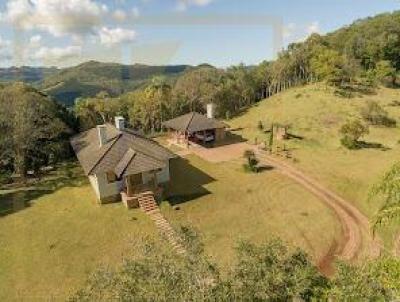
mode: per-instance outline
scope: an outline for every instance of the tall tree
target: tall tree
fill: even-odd
[[[36,170],[42,165],[48,163],[51,158],[56,158],[61,153],[60,146],[66,137],[66,134],[69,130],[65,122],[60,116],[60,112],[57,104],[45,95],[34,89],[21,83],[16,83],[0,89],[0,123],[2,131],[0,138],[0,148],[4,150],[0,154],[9,154],[11,160],[12,160],[15,172],[25,178],[27,169],[31,168]]]

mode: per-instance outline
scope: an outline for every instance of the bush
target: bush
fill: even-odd
[[[343,146],[350,150],[353,150],[360,149],[360,145],[359,142],[355,141],[349,137],[347,136],[346,136],[342,138],[341,139],[340,141]]]
[[[244,164],[243,167],[246,172],[249,172],[258,173],[258,166],[259,160],[257,159],[255,154],[254,151],[250,150],[246,150],[244,153],[244,159],[245,157],[247,161],[248,162]]]
[[[343,136],[341,140],[342,145],[349,149],[356,149],[360,148],[360,146],[359,139],[364,135],[368,134],[369,132],[368,126],[363,124],[363,123],[358,120],[352,120],[354,121],[349,121],[341,127],[340,132]]]
[[[362,118],[368,123],[372,125],[379,126],[391,127],[395,127],[397,123],[396,120],[393,119],[389,117],[387,111],[384,110],[378,103],[374,101],[371,101],[366,104],[366,106],[362,108],[361,113]]]

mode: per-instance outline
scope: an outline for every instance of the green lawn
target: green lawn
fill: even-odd
[[[207,253],[215,259],[220,265],[225,266],[233,261],[234,246],[241,239],[259,242],[278,236],[290,243],[304,248],[313,256],[318,257],[325,254],[340,231],[340,227],[332,213],[317,199],[298,185],[275,171],[267,171],[257,174],[249,174],[244,172],[242,168],[242,159],[226,163],[215,164],[209,163],[195,156],[189,156],[187,160],[181,159],[176,160],[172,166],[172,177],[171,192],[173,196],[169,201],[163,204],[163,211],[170,221],[175,224],[191,224],[200,231],[204,241]],[[175,210],[169,204],[178,206],[180,210]]]
[[[126,210],[122,204],[99,206],[89,185],[80,168],[73,163],[66,165],[29,190],[0,191],[0,301],[24,301],[63,300],[73,291],[82,286],[89,273],[103,265],[118,266],[124,256],[135,255],[134,242],[145,237],[159,238],[158,233],[150,219],[139,210]],[[274,171],[266,171],[256,175],[243,173],[241,160],[220,164],[211,164],[191,155],[187,160],[177,159],[172,165],[171,204],[179,204],[180,210],[175,210],[167,203],[163,203],[163,211],[172,224],[190,224],[200,230],[208,253],[223,267],[233,261],[233,247],[241,238],[259,242],[277,236],[293,244],[300,245],[316,257],[325,254],[340,229],[331,212],[311,195],[296,184]]]
[[[82,285],[87,278],[87,274],[102,265],[114,265],[121,262],[122,256],[134,253],[132,242],[145,236],[157,236],[155,225],[139,210],[129,211],[120,204],[109,205],[100,207],[95,200],[95,196],[77,164],[70,164],[63,167],[33,191],[0,191],[0,301],[48,301],[52,298],[58,301],[63,301],[71,291]]]
[[[381,204],[367,202],[368,190],[396,161],[400,160],[400,128],[385,128],[371,127],[369,135],[364,138],[365,142],[382,144],[385,148],[381,149],[372,148],[355,151],[349,151],[340,146],[339,128],[348,118],[355,118],[360,116],[360,109],[369,100],[374,100],[380,103],[389,113],[391,117],[396,118],[400,123],[400,106],[392,106],[393,101],[400,101],[400,90],[387,89],[383,88],[379,89],[375,95],[369,95],[349,99],[337,97],[331,91],[320,85],[311,85],[302,88],[292,89],[261,102],[244,114],[229,123],[235,128],[243,128],[236,132],[253,142],[257,136],[258,141],[265,140],[266,136],[256,129],[259,119],[269,126],[272,122],[277,123],[290,124],[293,128],[289,131],[295,135],[303,137],[303,140],[294,139],[286,141],[286,145],[293,151],[297,166],[343,196],[356,205],[368,216],[372,218]],[[389,247],[394,233],[389,228],[381,232]]]

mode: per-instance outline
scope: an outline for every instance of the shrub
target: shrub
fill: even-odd
[[[360,144],[356,141],[353,140],[349,137],[348,136],[344,136],[340,141],[343,146],[350,150],[353,150],[360,149]]]
[[[342,145],[349,149],[356,149],[360,148],[359,139],[364,135],[368,134],[369,132],[368,126],[363,124],[363,123],[358,120],[352,120],[354,121],[349,121],[341,127],[340,132],[343,136],[341,140]]]
[[[371,101],[366,104],[366,106],[362,108],[361,113],[362,118],[371,125],[391,127],[395,127],[397,123],[396,122],[395,120],[389,117],[387,111],[384,110],[378,103],[374,101]]]
[[[250,150],[246,150],[244,153],[244,159],[245,157],[247,161],[248,162],[244,164],[243,167],[246,172],[249,172],[258,173],[258,164],[259,162],[255,155],[254,151]]]

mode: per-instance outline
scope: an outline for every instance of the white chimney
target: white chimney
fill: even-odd
[[[215,105],[212,103],[208,104],[207,105],[207,118],[212,119],[215,117]]]
[[[118,117],[115,117],[115,127],[119,130],[124,130],[125,126],[125,121],[124,117],[120,116],[116,116]]]
[[[98,134],[99,143],[100,147],[101,147],[107,143],[107,129],[106,125],[99,125],[97,126]]]

